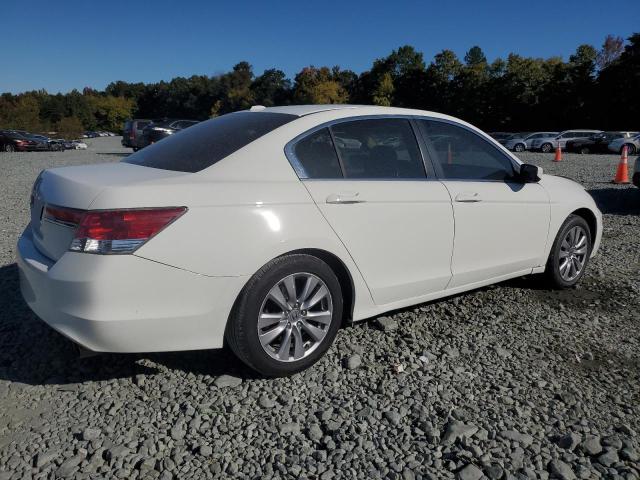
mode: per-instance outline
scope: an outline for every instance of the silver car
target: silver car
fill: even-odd
[[[504,142],[500,142],[508,149],[517,152],[521,152],[530,149],[534,140],[544,138],[553,137],[557,136],[559,132],[527,132],[525,133],[521,133],[515,134],[508,138]]]
[[[538,138],[532,141],[530,149],[540,151],[547,153],[557,148],[558,144],[559,144],[561,148],[565,148],[567,141],[579,139],[588,138],[597,133],[602,132],[599,130],[573,129],[575,130],[566,130],[555,136],[551,135],[546,137]]]
[[[617,153],[621,153],[623,146],[627,145],[627,152],[629,155],[633,155],[640,151],[640,135],[637,135],[631,138],[619,138],[614,140],[608,145],[608,149],[613,152]],[[638,170],[636,168],[636,173]]]

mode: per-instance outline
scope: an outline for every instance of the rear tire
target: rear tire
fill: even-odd
[[[235,304],[228,321],[225,337],[232,350],[246,365],[268,377],[287,376],[303,370],[314,364],[330,347],[342,322],[343,300],[339,281],[330,267],[323,261],[313,256],[301,254],[292,254],[276,258],[264,266],[246,284]]]
[[[10,153],[14,152],[15,151],[15,147],[11,144],[6,144],[4,147],[4,151]]]
[[[588,154],[590,153],[590,149],[587,147],[583,147],[580,149],[580,153],[583,154]]]
[[[514,146],[514,151],[519,153],[524,151],[525,149],[525,148],[524,144],[520,143],[519,143]]]
[[[559,230],[554,242],[547,262],[545,271],[546,283],[550,288],[563,289],[572,287],[578,283],[584,274],[591,254],[592,246],[591,232],[587,223],[582,217],[572,214],[565,221]]]
[[[541,150],[543,153],[547,153],[551,152],[553,148],[552,144],[548,143],[544,143],[541,147]]]
[[[627,147],[627,154],[629,155],[633,155],[636,153],[636,149],[635,145],[631,144],[625,144]],[[621,149],[621,155],[622,153],[622,147]]]

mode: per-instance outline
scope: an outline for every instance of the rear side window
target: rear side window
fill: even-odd
[[[160,169],[193,173],[207,168],[257,139],[281,126],[298,118],[294,115],[266,112],[248,112],[244,111],[229,114],[205,121],[183,130],[141,150],[128,157],[123,162]]]
[[[141,130],[151,123],[152,122],[144,121],[140,121],[136,122],[136,128],[137,130]]]
[[[330,133],[326,127],[307,136],[295,144],[293,151],[295,159],[298,161],[303,178],[321,179],[342,178],[342,173],[338,158],[336,154]]]
[[[421,155],[413,130],[408,120],[395,118],[386,119],[370,119],[351,121],[335,124],[331,128],[335,141],[335,145],[343,165],[346,178],[363,179],[409,179],[426,177]]]

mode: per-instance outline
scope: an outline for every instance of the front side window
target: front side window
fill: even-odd
[[[427,144],[436,164],[440,166],[444,179],[508,181],[516,175],[513,163],[506,155],[488,141],[472,131],[460,126],[445,122],[430,120],[419,120],[418,123]]]
[[[331,126],[336,148],[344,169],[345,178],[360,179],[422,179],[426,177],[423,163],[419,148],[409,120],[398,118],[386,118],[382,119],[365,119],[338,123]]]
[[[298,118],[294,115],[266,112],[252,112],[242,111],[221,116],[202,122],[168,137],[162,141],[151,145],[126,158],[123,162],[166,170],[194,173],[207,168],[259,138],[281,126]]]

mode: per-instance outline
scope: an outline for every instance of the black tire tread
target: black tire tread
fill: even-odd
[[[251,306],[250,302],[252,294],[266,275],[279,266],[300,261],[310,261],[328,270],[333,277],[333,281],[339,286],[339,282],[332,269],[322,260],[314,256],[305,254],[288,254],[272,260],[259,269],[250,279],[242,290],[232,309],[225,332],[225,337],[229,346],[239,359],[252,369],[266,376],[279,376],[283,374],[257,364],[252,359],[246,339],[249,332],[245,331],[244,322],[239,320],[246,316]],[[334,311],[342,317],[342,298],[334,298]],[[299,370],[283,373],[292,374]],[[340,320],[335,321],[340,324]]]
[[[567,218],[563,223],[558,232],[552,246],[546,265],[544,275],[547,285],[555,289],[563,289],[570,288],[577,284],[584,275],[589,262],[589,258],[591,254],[592,246],[592,239],[589,226],[585,219],[579,215],[571,214]],[[579,277],[573,281],[569,283],[562,279],[556,267],[556,254],[559,245],[568,229],[579,224],[584,228],[588,235],[588,243],[589,241],[587,256],[583,270]]]

